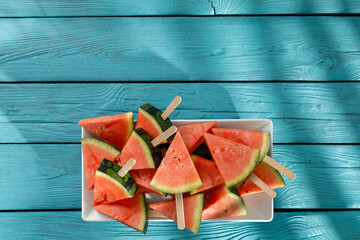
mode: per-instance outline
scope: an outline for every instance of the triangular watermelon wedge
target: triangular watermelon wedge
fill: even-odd
[[[166,193],[172,193],[174,194],[187,192],[203,185],[198,174],[188,151],[182,139],[181,134],[177,132],[173,140],[166,153],[166,155],[163,159],[150,184],[154,188]]]
[[[225,181],[225,183],[229,188],[234,186],[246,179],[253,171],[255,168],[260,154],[259,150],[237,143],[231,141],[221,137],[216,136],[211,134],[205,133],[204,136],[206,142],[209,148],[211,154],[218,168],[218,169]]]
[[[136,164],[132,168],[133,170],[154,168],[159,166],[162,158],[160,150],[156,150],[151,143],[153,139],[146,131],[140,128],[134,130],[129,139],[125,145],[121,153],[117,158],[117,161],[120,166],[123,166],[132,158],[136,160]]]
[[[190,191],[190,195],[200,192],[213,188],[219,185],[224,184],[224,180],[217,168],[215,163],[212,161],[199,157],[195,155],[191,155],[194,164],[203,184],[204,185],[200,187]]]
[[[114,161],[117,155],[120,154],[120,151],[108,144],[97,139],[91,138],[83,138],[81,140],[85,174],[86,174],[86,179],[88,190],[90,190],[94,188],[96,170],[100,163],[104,158]]]
[[[129,173],[135,181],[137,185],[142,187],[148,190],[148,192],[153,192],[158,194],[164,196],[167,194],[165,193],[160,191],[150,186],[150,182],[151,182],[157,170],[158,169],[142,169],[138,170],[133,170],[129,172]]]
[[[118,171],[122,168],[119,165],[106,159],[104,159],[99,165],[96,172],[94,192],[94,202],[103,203],[109,203],[124,199],[133,197],[137,190],[137,185],[128,172],[123,178],[118,175]]]
[[[244,203],[242,199],[236,194],[232,192],[223,184],[217,187],[211,192],[205,195],[204,205],[203,210],[202,219],[206,220],[207,219],[211,219],[225,217],[234,217],[243,216],[247,214],[246,208]]]
[[[203,134],[211,132],[211,129],[216,127],[217,126],[217,122],[216,121],[212,121],[210,122],[191,124],[189,124],[177,127],[179,132],[180,132],[184,142],[190,154],[203,142]]]
[[[95,210],[108,216],[136,230],[145,234],[147,227],[147,213],[146,202],[144,194],[138,194],[133,197],[108,204],[94,204]]]
[[[286,186],[286,185],[282,177],[278,171],[266,163],[265,162],[261,162],[255,169],[253,173],[259,178],[267,185],[273,189],[284,187]],[[253,183],[250,179],[246,179],[243,183],[238,185],[237,188],[242,197],[246,195],[259,192],[263,192],[263,190]]]
[[[163,112],[157,108],[148,103],[143,105],[139,108],[136,124],[135,128],[142,128],[154,138],[155,138],[172,126],[172,124],[169,118],[168,118],[164,120],[161,116]],[[164,143],[168,142],[164,139]]]
[[[260,163],[267,154],[270,146],[270,136],[269,132],[263,131],[251,130],[235,129],[217,128],[213,128],[212,131],[216,136],[219,136],[238,143],[254,148],[259,149],[261,152],[258,164]]]
[[[127,113],[115,115],[96,117],[87,119],[79,120],[78,124],[94,134],[118,148],[122,149],[130,136],[132,132],[134,127],[133,115],[132,111]]]
[[[183,198],[184,210],[185,223],[185,227],[196,234],[198,231],[201,222],[204,196],[204,195],[200,193],[195,195],[194,195]],[[149,207],[169,218],[176,222],[177,222],[176,205],[175,200],[170,200],[166,201],[152,204]]]

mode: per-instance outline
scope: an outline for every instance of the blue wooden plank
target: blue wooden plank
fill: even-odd
[[[360,18],[356,17],[200,17],[193,18],[185,17],[165,18],[161,17],[145,18],[70,18],[0,19],[0,82],[31,81],[170,81],[177,80],[241,81],[316,80],[320,81],[343,80],[360,80],[359,34]]]
[[[4,0],[0,2],[0,17],[36,17],[81,16],[114,16],[161,15],[230,15],[234,14],[238,15],[259,14],[355,14],[360,12],[360,2],[357,0],[345,0],[341,1],[335,0],[324,0],[302,1],[280,0],[249,1],[231,0],[214,0],[210,1],[206,0],[185,0],[181,1],[171,0],[150,0],[146,1],[136,0],[124,0],[120,1],[106,0],[70,1],[52,0]]]
[[[39,209],[76,209],[81,208],[81,156],[79,144],[7,144],[0,146],[0,161],[1,165],[0,176],[0,188],[3,192],[0,196],[0,210]],[[274,158],[297,174],[296,181],[284,180],[289,185],[285,188],[276,190],[278,195],[274,201],[275,208],[284,209],[318,208],[339,209],[360,208],[360,189],[356,187],[360,184],[359,172],[360,166],[358,159],[360,152],[360,145],[326,145],[322,146],[312,145],[274,145]],[[20,167],[14,167],[14,162]]]
[[[139,84],[5,84],[0,87],[0,123],[4,126],[0,128],[0,143],[57,142],[79,142],[80,128],[77,123],[80,119],[137,110],[139,106],[149,102],[163,110],[175,95],[182,95],[183,101],[176,111],[170,116],[174,119],[248,118],[265,118],[272,119],[274,124],[274,142],[279,143],[360,143],[360,103],[359,99],[360,85],[356,83],[194,83],[190,84],[180,83],[173,84],[163,83],[159,84],[143,83]]]
[[[144,235],[117,222],[86,222],[82,221],[80,212],[38,212],[0,213],[0,231],[5,239],[43,239],[99,239],[99,235],[103,240],[112,239],[154,239],[158,240],[167,239],[242,239],[246,240],[259,239],[330,239],[334,240],[353,239],[360,239],[360,229],[358,225],[360,221],[360,211],[340,211],[334,212],[330,211],[328,212],[283,212],[275,213],[274,220],[270,223],[215,222],[203,222],[197,235],[187,230],[179,231],[174,222],[153,222],[149,223],[147,234]]]

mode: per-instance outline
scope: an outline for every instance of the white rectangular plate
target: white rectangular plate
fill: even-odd
[[[226,221],[249,222],[270,222],[273,218],[273,199],[264,193],[262,192],[248,195],[243,197],[248,213],[246,216],[231,218],[221,218],[210,220],[202,220],[205,221]],[[273,134],[273,125],[271,120],[265,119],[212,119],[206,120],[203,119],[199,120],[172,120],[172,123],[177,126],[194,123],[199,123],[213,121],[217,121],[218,127],[223,128],[232,128],[267,131],[270,133],[270,148],[268,154],[272,158]],[[114,220],[94,210],[92,203],[93,195],[93,190],[87,190],[84,168],[82,159],[82,217],[84,221],[114,221]],[[156,194],[146,194],[149,203],[152,203],[171,199],[170,195],[166,198]],[[162,217],[149,217],[148,221],[173,221],[169,219]],[[82,138],[88,137],[92,137],[96,138],[97,137],[85,129],[82,129]]]

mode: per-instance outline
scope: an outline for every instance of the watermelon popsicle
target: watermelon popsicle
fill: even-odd
[[[257,164],[258,166],[262,160],[288,177],[293,180],[296,178],[296,174],[279,163],[267,155],[269,149],[270,143],[270,137],[268,132],[253,130],[234,129],[218,128],[213,128],[212,131],[216,136],[219,136],[238,143],[243,144],[250,147],[258,149],[261,151],[260,157]]]
[[[177,211],[177,220],[179,229],[183,229],[185,226],[184,217],[184,213],[182,197],[182,193],[188,192],[203,185],[184,142],[182,139],[180,132],[177,132],[164,157],[161,163],[150,184],[154,188],[160,191],[168,193],[175,194],[176,205]]]
[[[260,179],[256,175],[252,174],[257,164],[260,154],[260,150],[248,147],[248,146],[234,142],[224,138],[207,133],[205,133],[204,138],[209,148],[211,154],[217,166],[220,173],[224,179],[226,186],[230,188],[237,185],[249,177],[252,181],[267,193],[272,198],[276,197],[276,192],[268,186]]]
[[[135,163],[135,160],[130,160],[123,168],[114,162],[107,159],[103,159],[99,165],[96,171],[94,194],[93,201],[94,199],[94,204],[104,203],[105,204],[128,198],[130,198],[134,196],[138,188],[137,185],[128,172]]]

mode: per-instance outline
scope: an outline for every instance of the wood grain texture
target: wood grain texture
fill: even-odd
[[[1,165],[0,176],[0,188],[3,192],[0,196],[0,210],[43,209],[76,209],[81,208],[81,144],[7,144],[0,146],[0,161]],[[309,145],[274,145],[274,158],[288,168],[297,174],[296,180],[284,179],[288,186],[282,189],[277,189],[278,196],[274,200],[275,208],[288,208],[292,209],[311,208],[345,209],[352,208],[360,208],[360,189],[356,187],[360,184],[359,172],[360,166],[358,159],[360,152],[360,145],[340,145],[336,146],[330,145],[319,146]],[[14,161],[20,167],[14,167]]]
[[[360,85],[356,83],[211,83],[173,84],[163,83],[151,84],[147,83],[137,84],[5,84],[0,87],[0,125],[0,143],[79,142],[80,128],[77,123],[80,119],[131,111],[137,111],[138,107],[149,102],[161,109],[165,109],[167,104],[178,94],[184,99],[171,116],[174,119],[192,119],[241,118],[245,119],[258,118],[265,118],[272,119],[274,124],[274,143],[360,143],[360,101]]]
[[[165,18],[161,17],[143,18],[60,18],[0,19],[0,82],[59,81],[180,81],[194,80],[225,81],[310,80],[327,81],[360,80],[360,52],[359,37],[360,17],[218,17],[214,18],[204,17],[190,18],[186,17]]]
[[[269,223],[215,222],[202,222],[197,236],[188,230],[179,231],[176,227],[176,223],[172,222],[153,222],[149,223],[147,234],[144,235],[136,231],[117,222],[86,222],[82,221],[80,212],[63,212],[42,212],[0,213],[0,231],[5,239],[34,239],[34,235],[38,239],[100,239],[119,239],[123,238],[142,239],[169,239],[169,235],[173,239],[242,239],[246,240],[259,239],[330,239],[334,240],[351,239],[360,239],[360,228],[358,227],[360,220],[360,211],[318,212],[285,212],[275,213],[274,220]]]
[[[4,0],[0,2],[0,17],[48,17],[71,16],[114,16],[163,15],[220,15],[277,14],[353,14],[360,13],[360,4],[359,0],[342,0],[344,1],[330,0],[297,1],[285,0],[265,0],[261,1],[241,0],[214,0],[210,1],[206,0],[185,0],[181,1],[169,0],[150,0],[146,1],[136,0],[117,1],[109,0],[68,1],[54,0]]]

